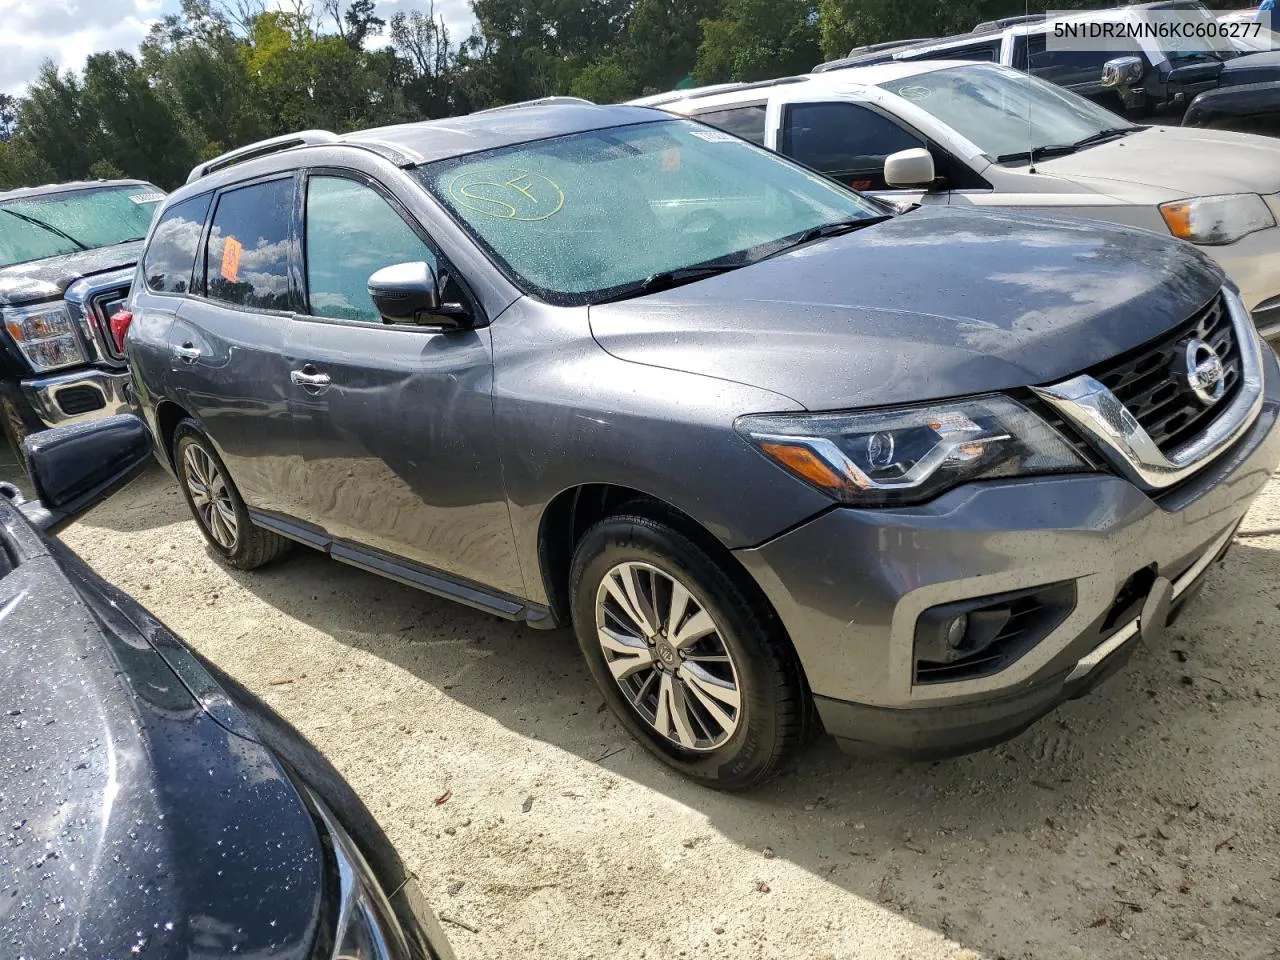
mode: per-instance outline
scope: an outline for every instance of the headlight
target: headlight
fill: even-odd
[[[1275,220],[1265,201],[1257,194],[1234,194],[1194,198],[1161,204],[1159,209],[1173,236],[1199,244],[1214,245],[1231,243],[1253,232],[1275,226]]]
[[[1009,398],[992,395],[945,403],[847,414],[790,415],[753,415],[739,418],[734,426],[767,457],[791,473],[842,502],[860,505],[908,504],[925,501],[958,484],[982,479],[1089,470],[1070,443],[1033,413]]]
[[[420,957],[453,960],[454,955],[433,914],[424,904],[418,905],[413,921],[418,927],[409,931],[404,927],[358,847],[330,810],[314,792],[306,789],[313,808],[323,822],[336,863],[338,895],[336,926],[332,941],[322,938],[315,960],[409,960]]]
[[[5,308],[3,314],[6,330],[35,371],[46,371],[87,362],[86,356],[74,323],[65,305],[60,302],[20,308]]]

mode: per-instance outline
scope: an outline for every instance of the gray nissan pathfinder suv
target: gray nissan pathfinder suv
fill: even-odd
[[[295,540],[345,562],[538,628],[572,625],[605,699],[639,741],[675,768],[716,787],[747,787],[774,773],[819,721],[848,747],[934,757],[998,742],[1092,685],[1163,628],[1195,590],[1279,460],[1280,371],[1222,271],[1190,245],[1139,230],[1001,211],[890,208],[732,135],[647,109],[555,100],[458,118],[340,135],[312,131],[253,145],[199,166],[155,218],[132,291],[126,348],[144,415],[213,552],[241,570],[274,560]]]

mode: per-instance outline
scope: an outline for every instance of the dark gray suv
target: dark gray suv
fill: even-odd
[[[145,416],[213,551],[241,570],[273,560],[294,540],[383,575],[541,629],[572,624],[606,700],[643,745],[681,771],[719,787],[746,787],[772,774],[820,722],[848,747],[929,756],[975,748],[1011,736],[1061,701],[1084,691],[1177,614],[1279,460],[1280,371],[1221,272],[1189,245],[1131,229],[1005,213],[889,208],[726,133],[645,109],[557,101],[341,136],[314,131],[247,147],[197,168],[156,217],[133,290],[127,349]]]

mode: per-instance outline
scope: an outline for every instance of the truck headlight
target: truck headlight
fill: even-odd
[[[1159,208],[1162,216],[1172,234],[1181,239],[1204,245],[1229,244],[1253,232],[1275,226],[1276,222],[1266,202],[1258,194],[1231,194],[1193,198],[1161,204]]]
[[[734,427],[773,462],[838,500],[864,506],[917,503],[933,498],[952,486],[977,480],[1090,470],[1069,442],[1030,410],[1005,396],[989,395],[959,401],[856,413],[801,415],[752,415],[739,418]]]
[[[25,307],[5,308],[3,314],[5,329],[35,371],[40,372],[52,370],[87,362],[87,358],[73,319],[63,303],[59,302]]]

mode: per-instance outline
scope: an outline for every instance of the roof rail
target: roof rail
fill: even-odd
[[[845,56],[850,57],[891,50],[912,45],[932,42],[940,38],[932,37],[890,41],[875,43],[852,48]]]
[[[1009,17],[979,23],[970,33],[984,33],[996,30],[1003,30],[1009,27],[1032,23],[1044,22],[1047,18],[1047,14],[1043,13]]]
[[[201,178],[219,170],[233,165],[263,156],[302,146],[326,144],[338,142],[342,139],[331,131],[317,130],[308,130],[279,136],[256,142],[228,152],[196,166],[191,171],[186,182],[190,184]]]
[[[573,96],[549,96],[545,97],[496,106],[473,112],[478,114],[523,108],[532,106],[553,105],[595,105],[593,101]]]
[[[717,85],[700,90],[694,90],[681,99],[691,100],[714,96],[724,93],[768,88],[802,82],[807,82],[808,76],[801,75],[775,79],[733,84]]]

